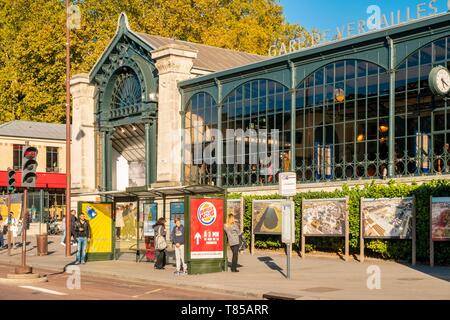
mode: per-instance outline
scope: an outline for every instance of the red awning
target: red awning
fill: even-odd
[[[54,189],[58,188],[65,189],[66,187],[66,174],[62,173],[46,173],[38,172],[37,175],[38,176],[36,184],[36,188],[50,188]],[[7,187],[7,171],[0,171],[0,187]],[[21,188],[21,181],[22,171],[16,171],[16,188]]]

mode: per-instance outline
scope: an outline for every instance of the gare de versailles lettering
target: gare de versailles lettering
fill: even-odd
[[[437,4],[443,0],[431,0],[428,2],[421,2],[416,5],[415,16],[413,16],[414,10],[407,6],[405,10],[392,11],[387,15],[382,13],[380,7],[376,5],[372,5],[367,8],[366,13],[370,16],[365,20],[359,20],[356,22],[351,22],[347,24],[336,28],[335,33],[328,29],[318,33],[313,33],[312,36],[301,35],[301,36],[291,40],[287,43],[283,42],[278,42],[269,47],[268,56],[272,57],[294,52],[313,46],[330,42],[342,40],[349,37],[354,36],[372,31],[394,26],[406,22],[438,14]],[[450,10],[450,0],[447,0],[447,10]]]

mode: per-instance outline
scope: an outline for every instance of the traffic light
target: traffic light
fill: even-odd
[[[37,163],[36,159],[38,151],[37,148],[29,146],[24,146],[22,154],[22,186],[27,188],[31,188],[35,187],[36,182],[37,178],[36,171],[38,163]]]
[[[15,184],[16,182],[15,177],[16,173],[14,169],[8,168],[7,173],[7,180],[8,178],[7,187],[7,192],[9,193],[13,193],[15,190]]]

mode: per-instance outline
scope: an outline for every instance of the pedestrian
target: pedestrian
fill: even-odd
[[[185,264],[184,253],[184,244],[185,236],[184,227],[181,223],[181,219],[177,216],[175,219],[175,225],[171,233],[171,238],[172,242],[175,246],[176,268],[175,275],[182,275],[187,274],[187,265]],[[183,271],[180,271],[182,265]]]
[[[60,243],[61,245],[66,246],[65,242],[66,240],[66,225],[65,221],[66,221],[65,215],[62,220],[62,233],[63,231]]]
[[[4,245],[4,223],[2,215],[0,213],[0,250],[3,249]]]
[[[18,237],[19,233],[19,223],[16,219],[13,214],[13,212],[10,212],[8,219],[9,230],[11,231],[11,240],[12,248],[19,245],[16,242],[16,237]]]
[[[241,232],[235,221],[234,215],[231,212],[227,217],[227,223],[226,223],[224,228],[226,232],[229,245],[232,251],[232,258],[231,271],[234,272],[239,272],[239,270],[237,270],[238,258],[240,240],[239,239]]]
[[[70,215],[71,221],[71,237],[73,237],[73,241],[72,244],[76,246],[78,243],[76,234],[78,234],[75,231],[75,225],[78,220],[76,210],[72,209],[71,212],[71,217]]]
[[[166,220],[162,217],[158,219],[157,223],[153,226],[155,237],[155,249],[156,261],[154,267],[156,269],[164,269],[166,264],[166,248],[167,244],[165,242],[166,230],[165,226]]]
[[[91,237],[91,231],[89,223],[85,218],[84,214],[81,213],[78,220],[75,223],[75,234],[78,241],[78,247],[75,264],[81,264],[79,263],[85,264],[86,249]]]

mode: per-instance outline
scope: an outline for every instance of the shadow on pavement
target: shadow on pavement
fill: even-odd
[[[286,277],[286,274],[282,271],[283,269],[275,263],[273,259],[272,258],[268,256],[263,256],[265,257],[258,257],[258,260],[265,263],[270,269],[278,271],[281,274],[285,277]]]
[[[398,262],[398,263],[410,268],[414,270],[428,275],[445,281],[450,282],[450,268],[447,266],[438,266],[432,267],[428,265],[422,264],[416,264],[416,266],[414,266],[410,263],[406,262]],[[418,279],[403,279],[403,278],[399,280],[420,280]]]

